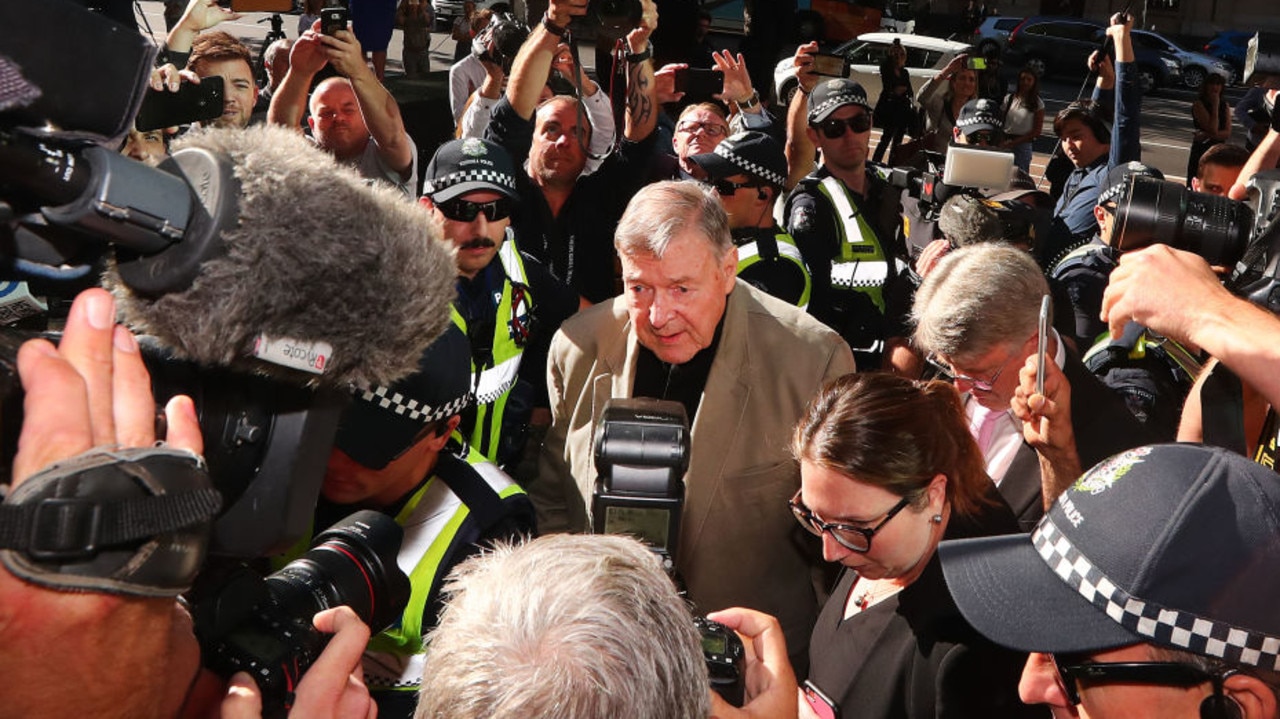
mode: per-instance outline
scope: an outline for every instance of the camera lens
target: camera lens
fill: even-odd
[[[1227,198],[1188,190],[1177,183],[1139,176],[1134,178],[1128,192],[1122,196],[1116,211],[1116,226],[1110,244],[1122,251],[1138,249],[1160,242],[1199,255],[1212,265],[1231,266],[1241,259],[1248,245],[1254,215],[1247,205]]]
[[[342,605],[350,606],[375,633],[394,622],[408,601],[410,593],[409,580],[395,563],[403,532],[391,518],[369,509],[354,514],[317,535],[312,548],[306,554],[265,579],[270,594],[286,616],[309,618],[321,610]]]
[[[618,39],[624,37],[638,25],[643,13],[643,9],[639,0],[590,0],[589,12],[596,20],[599,25],[599,32],[606,37],[612,39]]]

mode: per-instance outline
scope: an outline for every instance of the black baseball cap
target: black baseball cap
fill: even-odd
[[[427,425],[459,414],[473,403],[470,344],[464,333],[451,323],[448,329],[424,351],[415,373],[388,386],[371,386],[356,390],[354,400],[343,412],[334,445],[362,466],[372,469],[382,469],[410,448]]]
[[[716,146],[713,152],[690,156],[689,160],[702,168],[710,179],[719,179],[738,174],[746,174],[771,186],[780,187],[786,185],[787,163],[783,147],[772,137],[759,131],[744,131],[727,137]]]
[[[956,121],[955,126],[965,135],[982,130],[995,131],[1003,131],[1003,123],[999,105],[996,101],[986,98],[981,98],[968,101],[962,107]]]
[[[833,78],[819,82],[809,96],[809,104],[808,121],[810,125],[820,123],[841,107],[851,105],[860,106],[870,113],[873,109],[867,98],[864,88],[857,82],[843,78]]]
[[[1231,663],[1275,669],[1280,659],[1280,552],[1280,475],[1228,450],[1193,444],[1167,444],[1141,447],[1122,452],[1094,466],[1062,494],[1031,534],[948,541],[938,547],[946,582],[960,610],[973,627],[992,641],[1019,651],[1057,653],[1095,652],[1144,642],[1222,659]]]
[[[496,143],[477,138],[454,139],[440,146],[432,158],[425,172],[423,194],[436,203],[447,201],[464,194],[480,190],[497,192],[511,199],[518,199],[514,164],[508,152]]]

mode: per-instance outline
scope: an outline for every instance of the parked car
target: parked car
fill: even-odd
[[[1219,75],[1228,85],[1234,82],[1236,74],[1231,65],[1224,61],[1206,54],[1185,49],[1161,35],[1157,33],[1143,30],[1132,30],[1132,39],[1135,49],[1143,47],[1172,55],[1179,61],[1183,85],[1197,91],[1209,74]]]
[[[1248,43],[1255,33],[1240,31],[1220,31],[1204,46],[1203,51],[1207,54],[1229,63],[1233,67],[1237,80],[1242,78]]]
[[[431,0],[432,8],[436,17],[436,32],[447,32],[451,31],[454,19],[463,15],[463,0]],[[498,0],[475,0],[477,10],[491,8],[495,5],[505,6],[508,11],[511,6],[510,2],[498,2]]]
[[[847,57],[849,70],[846,76],[858,82],[863,86],[873,103],[881,91],[879,68],[894,40],[899,40],[907,52],[906,67],[916,89],[935,76],[958,54],[968,51],[971,46],[967,43],[953,41],[927,36],[882,32],[864,33],[855,39],[840,45],[829,52]],[[792,57],[786,57],[776,65],[774,75],[776,96],[783,105],[788,104],[797,86]]]
[[[1005,65],[1012,67],[1024,66],[1041,75],[1062,75],[1082,79],[1087,73],[1087,61],[1091,53],[1101,47],[1106,28],[1099,22],[1077,18],[1037,16],[1027,18],[1012,31],[1006,42]],[[1168,53],[1143,46],[1135,40],[1134,49],[1140,87],[1143,93],[1181,83],[1181,68],[1179,60]]]
[[[1022,22],[1023,17],[989,16],[973,31],[973,44],[980,55],[989,56],[993,47],[1003,53],[1010,32]]]

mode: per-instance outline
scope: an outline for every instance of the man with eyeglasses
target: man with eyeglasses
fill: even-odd
[[[514,59],[505,95],[494,107],[485,136],[507,150],[517,166],[528,164],[516,181],[522,202],[516,211],[522,249],[545,264],[553,276],[593,304],[616,296],[618,287],[611,237],[627,201],[644,182],[647,164],[652,152],[658,109],[645,93],[655,82],[649,36],[657,26],[657,10],[652,0],[641,0],[643,15],[636,27],[627,34],[627,108],[622,141],[591,175],[584,175],[592,129],[580,99],[560,95],[540,103],[540,97],[559,47],[569,36],[569,21],[586,14],[587,2],[580,0],[552,0]]]
[[[559,324],[579,308],[575,294],[554,279],[542,264],[520,252],[513,238],[511,218],[517,200],[515,168],[506,150],[491,142],[472,138],[450,141],[439,148],[427,167],[421,204],[430,210],[446,238],[456,249],[458,295],[452,311],[453,322],[467,337],[471,347],[471,368],[476,405],[463,414],[459,433],[479,455],[514,474],[530,432],[540,435],[550,423],[545,377],[546,349]]]
[[[1015,650],[1031,652],[1019,687],[1022,701],[1049,705],[1054,717],[1104,719],[1275,719],[1280,691],[1280,573],[1280,485],[1274,472],[1226,450],[1190,444],[1143,446],[1109,458],[1083,475],[1062,495],[1031,534],[943,542],[939,548],[946,583],[965,618],[988,639]]]
[[[726,212],[733,241],[738,250],[737,276],[744,281],[801,309],[807,309],[811,291],[810,276],[794,240],[777,225],[773,217],[773,210],[786,179],[787,165],[783,147],[771,137],[761,132],[748,131],[733,135],[718,144],[713,152],[691,156],[690,161],[702,169]]]
[[[792,175],[806,171],[802,164],[814,156],[814,148],[821,151],[822,165],[800,180],[787,199],[784,215],[786,229],[795,239],[813,278],[811,312],[850,343],[860,369],[880,369],[889,342],[892,351],[906,342],[892,340],[906,335],[904,320],[909,304],[910,287],[904,278],[906,252],[896,235],[901,213],[900,195],[866,165],[873,110],[861,85],[848,79],[820,79],[811,69],[816,44],[801,46],[796,55],[799,88],[789,108],[788,138]]]
[[[1124,449],[1155,440],[1152,433],[1131,414],[1122,400],[1091,374],[1051,327],[1046,342],[1046,385],[1052,387],[1062,386],[1061,401],[1070,405],[1067,437],[1059,444],[1034,448],[1025,441],[1023,425],[1010,411],[1020,381],[1019,370],[1038,353],[1039,309],[1050,286],[1031,255],[1008,244],[983,243],[955,250],[939,261],[917,290],[912,315],[915,322],[915,346],[928,355],[930,363],[962,392],[970,429],[982,450],[988,473],[1026,531],[1030,529],[1045,511],[1045,498],[1057,495],[1042,485],[1053,478],[1052,470],[1041,470],[1044,463],[1055,466],[1074,461],[1085,467]]]

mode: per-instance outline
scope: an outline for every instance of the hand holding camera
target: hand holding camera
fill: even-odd
[[[814,68],[814,57],[818,52],[818,45],[816,41],[799,46],[793,59],[793,63],[796,68],[796,75],[800,90],[806,94],[812,91],[820,79]]]
[[[587,0],[550,0],[547,9],[545,19],[557,27],[566,28],[575,17],[582,17],[586,15],[588,4]]]
[[[745,647],[745,702],[741,708],[735,707],[713,691],[712,696],[712,715],[721,719],[738,719],[796,717],[798,684],[788,658],[785,640],[781,627],[776,618],[758,611],[742,608],[731,608],[709,614],[707,618],[737,632]]]

